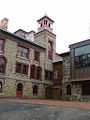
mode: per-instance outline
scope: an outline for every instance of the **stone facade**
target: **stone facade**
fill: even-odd
[[[29,40],[30,34],[22,30],[24,37],[20,34],[21,36],[19,36],[18,32],[20,32],[20,30],[14,33],[13,34],[5,30],[1,29],[0,30],[0,39],[3,39],[4,41],[4,53],[0,55],[0,58],[2,58],[2,56],[6,59],[7,63],[6,61],[5,73],[0,72],[0,84],[1,86],[0,97],[21,97],[40,98],[45,98],[46,94],[46,91],[47,87],[51,87],[53,83],[53,80],[46,80],[45,77],[45,70],[47,70],[53,72],[53,60],[55,56],[56,52],[56,35],[52,33],[54,32],[49,31],[49,26],[47,30],[45,25],[45,29],[41,30],[43,31],[38,31],[37,33],[33,32],[32,41]],[[31,66],[32,64],[37,67],[40,66],[42,71],[41,72],[41,80],[33,79],[30,77],[31,71]],[[17,55],[18,49],[18,45],[20,45],[28,48],[29,50],[29,55],[28,59],[21,57]],[[16,65],[17,61],[18,63],[27,64],[28,66],[28,72],[27,74],[23,74],[16,72]],[[48,41],[51,41],[53,46],[53,57],[51,61],[48,57]],[[40,52],[40,59],[41,60],[37,61],[34,59],[35,55],[35,50]],[[47,18],[47,20],[48,22],[52,20],[48,18],[50,17],[44,17],[40,20],[42,21],[42,20]],[[25,36],[26,34],[29,35],[28,39],[27,40]],[[36,92],[34,96],[33,91]],[[34,87],[36,87],[35,89],[34,91]],[[32,73],[35,74],[37,73]],[[36,89],[37,87],[37,91]]]

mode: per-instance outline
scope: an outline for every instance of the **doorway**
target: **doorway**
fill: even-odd
[[[23,84],[22,83],[18,83],[17,85],[16,92],[16,96],[21,98],[23,95]]]

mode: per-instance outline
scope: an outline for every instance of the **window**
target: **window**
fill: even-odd
[[[83,55],[81,56],[80,57],[80,63],[81,67],[83,67],[87,66],[87,55]]]
[[[90,66],[90,54],[84,54],[86,55],[75,56],[75,68],[86,67]]]
[[[90,54],[88,54],[87,57],[87,65],[90,66]]]
[[[49,22],[49,26],[50,28],[50,24]]]
[[[47,25],[47,20],[44,20],[44,25]]]
[[[53,44],[50,40],[48,43],[48,57],[51,61],[53,58]]]
[[[24,57],[25,58],[29,58],[29,48],[21,47],[23,46],[18,46],[17,56]]]
[[[78,48],[75,48],[75,56],[80,56],[81,55],[90,53],[90,45],[86,45]]]
[[[48,80],[48,72],[49,71],[45,70],[45,79]]]
[[[29,65],[23,64],[23,72],[21,73],[25,74],[28,74],[28,66]]]
[[[41,22],[41,26],[42,28],[42,24]]]
[[[40,66],[38,67],[37,68],[37,74],[36,79],[41,80],[41,77],[42,73],[41,75],[42,71],[42,70]]]
[[[82,95],[90,95],[90,81],[88,81],[83,83],[82,84]]]
[[[53,72],[50,71],[49,74],[49,79],[52,80],[53,80]]]
[[[16,65],[16,71],[17,73],[21,73],[22,69],[21,71],[22,67],[22,64],[17,62]]]
[[[37,61],[41,60],[40,59],[40,52],[35,50],[34,55],[34,59]]]
[[[58,70],[54,71],[54,78],[55,80],[58,79],[58,71],[56,71]]]
[[[21,63],[17,62],[16,65],[16,71],[17,73],[28,74],[28,67],[30,67],[26,64]]]
[[[0,73],[5,73],[6,65],[6,60],[2,57],[0,57]]]
[[[3,53],[4,51],[4,40],[2,39],[0,39],[0,53]]]
[[[0,93],[2,93],[2,82],[0,80]]]
[[[31,69],[30,76],[31,78],[35,79],[36,70],[35,65],[31,65]]]
[[[42,76],[42,68],[40,66],[36,67],[35,65],[31,65],[31,68],[30,77],[34,79],[41,80]]]
[[[53,72],[46,70],[45,71],[45,79],[48,80],[52,80],[53,78]]]

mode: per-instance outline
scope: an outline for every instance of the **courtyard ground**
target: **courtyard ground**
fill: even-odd
[[[31,99],[22,99],[24,100],[16,99],[0,99],[0,120],[90,120],[90,103],[74,102],[61,101],[55,100],[47,100]]]

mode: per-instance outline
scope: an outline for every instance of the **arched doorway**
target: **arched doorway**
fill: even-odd
[[[18,97],[22,97],[23,95],[23,84],[22,83],[18,83],[17,85],[16,92],[16,96]]]
[[[35,85],[33,87],[33,95],[37,95],[38,93],[38,87],[39,86]]]
[[[67,95],[71,95],[71,85],[67,85]]]

